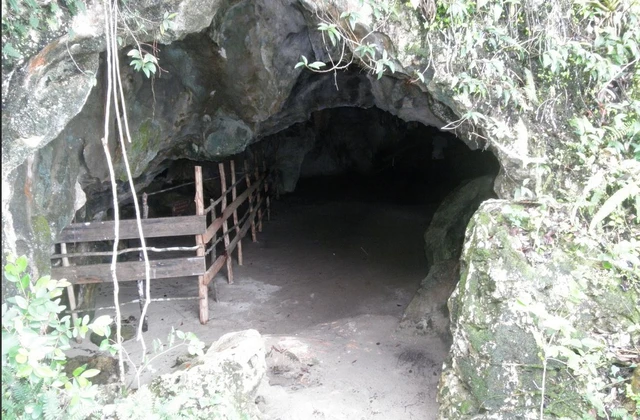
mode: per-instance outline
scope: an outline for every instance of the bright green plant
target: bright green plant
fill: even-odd
[[[69,283],[63,280],[54,280],[46,275],[33,282],[27,271],[27,259],[23,256],[18,258],[9,257],[4,272],[5,278],[16,286],[18,294],[7,299],[2,306],[2,418],[38,419],[83,418],[97,409],[97,388],[88,380],[100,372],[83,366],[74,371],[70,378],[63,370],[66,360],[64,351],[70,348],[70,339],[84,336],[90,331],[102,336],[109,334],[110,317],[102,316],[91,322],[87,315],[72,324],[70,315],[60,316],[66,306],[60,305],[60,297]]]
[[[316,72],[333,72],[346,69],[352,64],[357,63],[372,74],[376,74],[379,80],[386,72],[395,73],[396,65],[393,58],[386,49],[377,46],[370,42],[370,37],[390,19],[397,16],[396,8],[399,4],[394,1],[380,1],[370,0],[366,2],[371,9],[373,17],[376,21],[373,28],[364,35],[359,35],[358,26],[362,27],[362,15],[357,11],[347,11],[335,16],[328,12],[318,17],[320,21],[317,27],[322,35],[330,64],[319,61],[310,61],[306,56],[302,55],[300,60],[294,68],[303,67]],[[422,74],[416,71],[416,80],[420,79]],[[340,56],[334,60],[332,53],[336,53]]]
[[[583,406],[581,419],[610,418],[634,420],[634,409],[624,405],[625,396],[631,399],[638,398],[627,384],[629,378],[623,377],[617,363],[607,351],[607,340],[601,336],[590,336],[580,335],[575,325],[584,301],[589,299],[583,292],[584,286],[574,281],[567,290],[561,291],[562,296],[558,296],[561,303],[556,305],[553,311],[549,311],[547,304],[538,301],[531,295],[523,295],[518,299],[516,307],[532,316],[536,327],[531,331],[540,349],[540,356],[543,371],[542,375],[540,413],[540,419],[545,418],[545,398],[547,375],[551,364],[562,365],[573,382],[581,384]],[[617,334],[621,334],[637,339],[640,335],[640,325],[633,324]],[[609,337],[611,341],[617,337]],[[636,367],[631,363],[630,368]],[[581,410],[576,406],[574,410]]]
[[[148,79],[152,74],[156,74],[158,62],[156,57],[150,53],[144,52],[140,49],[131,49],[127,55],[131,57],[130,65],[133,66],[136,71],[142,71]]]
[[[60,305],[60,297],[69,283],[65,280],[53,280],[47,275],[34,282],[27,272],[27,260],[24,256],[17,258],[9,257],[4,272],[6,280],[17,286],[18,295],[8,298],[2,309],[2,419],[83,419],[100,410],[102,402],[97,388],[89,380],[100,372],[95,369],[87,369],[85,365],[76,369],[69,375],[63,370],[67,360],[64,351],[70,349],[70,341],[77,337],[84,338],[90,331],[105,337],[100,346],[101,350],[115,354],[117,345],[109,340],[111,317],[102,315],[91,323],[87,315],[72,324],[70,315],[60,316],[66,306]],[[204,344],[192,333],[172,329],[165,344],[156,339],[153,343],[153,355],[145,355],[142,365],[138,366],[131,362],[140,389],[140,375],[146,369],[152,369],[152,363],[163,354],[184,346],[191,355],[203,355]],[[161,403],[157,406],[151,405],[140,408],[147,413],[163,409]],[[166,398],[167,404],[171,404],[172,398]]]
[[[139,389],[142,385],[141,376],[144,371],[148,369],[152,372],[154,369],[153,364],[158,358],[171,351],[174,351],[181,347],[186,347],[190,356],[203,356],[205,344],[193,332],[185,332],[180,330],[176,330],[172,327],[165,343],[158,339],[154,339],[152,343],[153,349],[152,355],[145,354],[141,364],[137,365],[131,361],[130,365],[134,368],[136,385]],[[109,348],[110,344],[103,341],[99,349],[104,350]]]
[[[137,47],[131,50],[126,54],[131,58],[130,65],[133,66],[135,71],[143,72],[148,79],[156,75],[158,69],[161,69],[158,64],[157,51],[155,44],[147,47],[150,47],[152,52],[148,52],[137,39],[133,35],[132,31],[130,31],[129,35],[133,36]],[[174,29],[175,25],[174,20],[178,13],[170,13],[166,10],[163,15],[162,20],[158,26],[159,35],[162,36],[169,30]],[[137,30],[143,33],[147,33],[144,23],[137,20],[134,15],[133,19],[137,25]]]

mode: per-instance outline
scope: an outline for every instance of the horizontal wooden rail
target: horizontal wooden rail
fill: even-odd
[[[97,251],[95,252],[65,253],[52,255],[51,259],[86,257],[103,256],[113,256],[113,251]],[[185,247],[164,247],[166,248],[151,247],[147,246],[145,249],[149,252],[161,253],[162,252],[180,252],[195,251],[200,247],[196,245],[197,246]],[[119,249],[116,253],[116,255],[121,255],[134,252],[138,253],[142,251],[143,247],[134,247],[136,248]]]
[[[246,219],[243,226],[238,233],[230,243],[228,248],[225,253],[217,257],[217,258],[204,275],[204,281],[207,286],[224,265],[227,259],[238,243],[246,234],[257,213],[258,209],[261,205],[263,200],[261,200]]]
[[[169,237],[202,234],[206,229],[206,216],[178,216],[176,217],[169,217],[146,219],[141,219],[145,238]],[[90,242],[95,241],[114,240],[115,221],[105,221],[103,222],[79,223],[70,225],[64,229],[57,238],[56,243]],[[120,231],[119,235],[120,239],[135,239],[139,237],[136,220],[120,220]]]
[[[204,237],[204,242],[207,243],[213,238],[215,234],[222,226],[225,220],[232,216],[234,211],[257,189],[261,186],[264,179],[264,177],[249,188],[245,190],[242,194],[238,195],[237,199],[225,208],[224,212],[211,223],[206,230]]]
[[[240,174],[244,177],[236,182],[227,188],[230,188],[223,194],[214,201],[207,207],[205,208],[204,213],[206,214],[210,212],[213,208],[215,206],[221,203],[221,202],[225,195],[231,193],[233,187],[237,187],[238,186],[243,182],[245,182],[244,176],[244,172]]]
[[[168,278],[203,275],[206,271],[204,257],[190,257],[186,258],[165,259],[150,261],[151,275],[152,279]],[[53,267],[51,276],[56,279],[66,278],[71,284],[96,283],[107,282],[111,281],[110,268],[110,264],[93,264],[95,265],[59,267]],[[121,262],[117,264],[116,273],[119,281],[128,281],[141,280],[145,278],[145,269],[144,262],[138,261],[132,262]]]

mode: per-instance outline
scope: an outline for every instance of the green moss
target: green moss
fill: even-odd
[[[463,414],[470,414],[475,408],[475,407],[471,402],[467,401],[463,401],[460,405],[459,407],[459,411]]]
[[[34,247],[33,262],[39,273],[42,275],[49,273],[51,268],[50,255],[50,247],[53,239],[51,229],[48,221],[43,215],[31,217],[31,231],[32,229]]]
[[[52,238],[51,231],[48,220],[44,216],[40,215],[32,218],[31,222],[32,230],[34,235],[34,239],[39,242],[45,243],[49,243]]]
[[[132,173],[134,178],[140,176],[147,166],[150,161],[156,156],[161,138],[162,131],[158,124],[153,119],[147,119],[141,123],[130,144],[127,144],[127,150],[128,158]],[[122,181],[127,181],[127,176],[124,164],[118,166],[117,174],[117,178]]]

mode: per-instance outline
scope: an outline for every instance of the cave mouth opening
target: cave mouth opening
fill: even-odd
[[[234,258],[234,284],[228,284],[224,270],[212,280],[210,291],[217,299],[209,304],[210,323],[200,326],[194,300],[155,302],[149,308],[149,337],[164,338],[171,327],[194,332],[201,340],[211,343],[227,332],[253,328],[263,334],[267,348],[268,383],[286,387],[286,393],[268,388],[258,390],[267,402],[263,408],[269,413],[337,393],[351,397],[326,403],[342,411],[357,414],[371,409],[372,400],[387,415],[406,416],[408,396],[412,396],[411,413],[424,418],[435,418],[437,410],[436,389],[442,365],[451,345],[447,337],[430,333],[428,323],[400,328],[408,307],[429,311],[446,305],[451,285],[421,293],[432,296],[427,304],[413,303],[424,288],[431,263],[425,256],[425,233],[437,210],[460,185],[470,184],[469,179],[495,177],[500,167],[492,153],[471,150],[453,135],[418,123],[407,123],[378,108],[332,108],[313,113],[309,119],[262,139],[238,158],[252,160],[252,153],[264,155],[280,199],[272,200],[272,216],[254,244],[247,235],[243,248],[244,266],[239,266]],[[202,165],[205,179],[214,174],[217,163],[182,160],[169,161],[144,191],[151,193],[172,187],[171,196],[150,204],[154,217],[171,216],[170,202],[194,199],[193,166]],[[198,283],[191,277],[153,281],[152,298],[198,296]],[[120,283],[121,301],[133,301],[138,297],[136,282]],[[112,305],[112,286],[106,282],[98,293],[96,307]],[[301,364],[282,366],[278,351],[293,348]],[[134,321],[140,316],[137,304],[122,307],[123,318]],[[173,245],[185,245],[193,245],[193,237],[180,237]],[[216,196],[216,179],[204,197]],[[159,361],[169,370],[172,360]],[[136,344],[124,344],[135,354]],[[462,237],[456,245],[462,247]]]
[[[267,234],[268,241],[296,256],[282,263],[288,271],[297,266],[313,285],[327,284],[327,312],[330,319],[367,314],[388,315],[401,318],[438,257],[425,256],[425,234],[440,205],[456,207],[461,203],[444,200],[465,185],[473,191],[473,180],[495,178],[500,164],[491,152],[472,150],[453,134],[416,122],[407,122],[379,108],[340,107],[313,112],[309,119],[263,139],[260,143],[268,158],[277,188],[283,194],[275,208],[278,222]],[[462,213],[442,207],[435,223],[457,223],[458,227],[445,227],[456,239],[446,238],[452,253],[459,253],[463,244],[463,233],[469,218],[480,203],[475,195],[468,205],[476,206]],[[446,302],[452,290],[452,284],[441,284],[427,304],[446,311]],[[423,319],[406,326],[417,327],[422,334],[427,327]],[[326,279],[322,267],[330,267],[331,276]],[[318,322],[328,321],[321,313]],[[452,220],[442,221],[449,212]],[[341,284],[333,290],[332,283]],[[299,275],[291,272],[292,280]]]
[[[312,295],[314,305],[291,307],[290,319],[275,318],[269,326],[263,325],[267,333],[291,333],[310,326],[343,318],[365,314],[390,315],[400,319],[434,262],[425,256],[425,233],[436,211],[446,197],[459,186],[481,177],[496,177],[500,164],[491,152],[472,150],[453,134],[416,122],[407,122],[379,108],[338,107],[313,112],[307,121],[294,124],[281,131],[263,138],[237,159],[252,161],[252,153],[260,154],[266,160],[278,198],[273,200],[273,220],[267,223],[256,244],[248,244],[245,251],[249,267],[238,267],[240,273],[280,289],[278,302],[301,301]],[[205,200],[219,197],[220,190],[216,163],[180,159],[170,163],[145,190],[151,194],[170,188],[170,192],[148,197],[153,217],[172,216],[171,203],[190,202],[186,214],[194,214],[193,166],[202,164],[205,181]],[[433,292],[438,296],[440,306],[446,307],[450,285],[447,293]],[[133,218],[133,207],[129,206],[122,213]],[[176,242],[190,242],[192,237],[179,237]],[[462,232],[469,219],[459,221]],[[462,249],[463,236],[454,247]]]
[[[492,153],[471,149],[452,134],[415,122],[406,122],[378,108],[341,107],[315,111],[308,119],[261,139],[237,159],[251,161],[254,154],[264,156],[278,197],[272,201],[273,215],[255,244],[246,239],[245,266],[237,267],[240,278],[251,279],[260,290],[274,290],[269,299],[238,291],[244,286],[225,284],[225,270],[216,280],[220,299],[247,300],[244,305],[251,305],[254,298],[274,306],[263,311],[272,315],[260,321],[261,333],[290,334],[324,323],[365,315],[394,317],[398,320],[414,320],[405,324],[423,335],[432,329],[448,340],[448,316],[446,302],[458,278],[449,272],[449,282],[432,285],[424,282],[437,259],[425,246],[450,247],[441,254],[452,255],[461,251],[467,220],[476,208],[458,214],[459,202],[437,212],[451,220],[436,220],[439,231],[451,236],[429,238],[429,226],[440,205],[462,185],[474,185],[470,180],[497,176],[499,163]],[[171,202],[190,202],[187,214],[194,214],[193,166],[202,164],[205,180],[205,200],[220,196],[216,163],[181,159],[171,162],[146,189],[150,194],[170,187],[171,191],[148,198],[153,217],[172,216]],[[169,280],[155,283],[169,284],[163,296],[183,295],[187,292],[182,283]],[[435,309],[442,311],[439,328],[433,327],[434,317],[423,312]],[[175,244],[192,245],[193,237],[175,238]],[[427,303],[415,302],[416,297],[428,295]],[[135,284],[128,284],[131,291],[135,297]],[[247,326],[254,322],[248,312]]]

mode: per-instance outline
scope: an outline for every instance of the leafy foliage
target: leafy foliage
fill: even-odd
[[[2,39],[3,43],[2,52],[3,59],[11,63],[19,62],[25,57],[25,53],[31,44],[39,44],[43,34],[50,31],[58,31],[65,23],[69,16],[73,16],[84,10],[86,6],[82,0],[55,0],[45,3],[34,0],[9,0],[2,2]]]
[[[528,313],[534,318],[537,328],[532,331],[538,345],[542,350],[540,354],[545,377],[549,364],[560,362],[564,365],[572,381],[581,384],[583,402],[590,410],[584,410],[581,418],[588,419],[596,418],[591,415],[596,414],[598,418],[618,418],[628,420],[634,420],[633,412],[624,405],[625,398],[638,398],[629,385],[625,387],[626,377],[636,365],[631,364],[621,368],[620,362],[613,360],[607,349],[608,345],[607,337],[603,335],[584,336],[575,327],[580,308],[588,298],[584,293],[584,285],[575,282],[562,296],[557,296],[562,303],[551,312],[543,302],[539,302],[531,295],[522,296],[518,301],[519,309]],[[619,335],[632,337],[636,339],[640,338],[640,325],[632,325],[623,331],[619,331]],[[544,415],[544,404],[541,404],[541,419]],[[543,398],[545,389],[543,384]]]
[[[13,419],[83,419],[102,408],[102,403],[96,387],[89,380],[100,373],[97,369],[87,369],[87,364],[76,368],[69,377],[63,369],[66,363],[65,350],[70,349],[70,340],[77,337],[85,337],[90,331],[104,338],[99,349],[115,353],[117,344],[109,341],[111,318],[103,315],[90,323],[88,315],[72,324],[70,315],[60,316],[65,307],[60,304],[60,297],[69,283],[65,280],[54,280],[45,275],[33,283],[27,271],[27,259],[23,256],[18,258],[9,257],[4,273],[6,279],[16,285],[20,294],[9,298],[2,308],[2,418]],[[191,355],[203,355],[204,344],[192,333],[172,329],[165,343],[156,339],[153,343],[153,356],[146,355],[141,366],[135,367],[138,375],[145,369],[152,369],[152,362],[167,352],[185,346]],[[136,410],[146,415],[155,410],[161,412],[174,402],[171,397],[154,406],[152,399],[146,401],[152,404],[134,404]],[[131,401],[124,400],[119,411],[131,406]]]
[[[157,59],[153,54],[149,53],[143,52],[139,49],[132,49],[126,54],[131,57],[130,65],[133,66],[136,71],[141,71],[145,74],[147,78],[156,73],[158,63]]]
[[[88,380],[99,373],[96,369],[86,369],[86,365],[76,369],[70,377],[62,370],[67,360],[64,351],[70,348],[70,338],[84,337],[90,330],[99,335],[106,335],[111,318],[103,315],[91,323],[87,315],[72,325],[70,315],[60,316],[65,307],[60,304],[60,296],[69,283],[63,280],[53,280],[47,275],[34,282],[27,272],[27,259],[23,256],[18,258],[9,258],[4,273],[6,279],[16,285],[20,294],[9,298],[2,306],[2,418],[69,418],[82,418],[98,408],[96,387]]]

